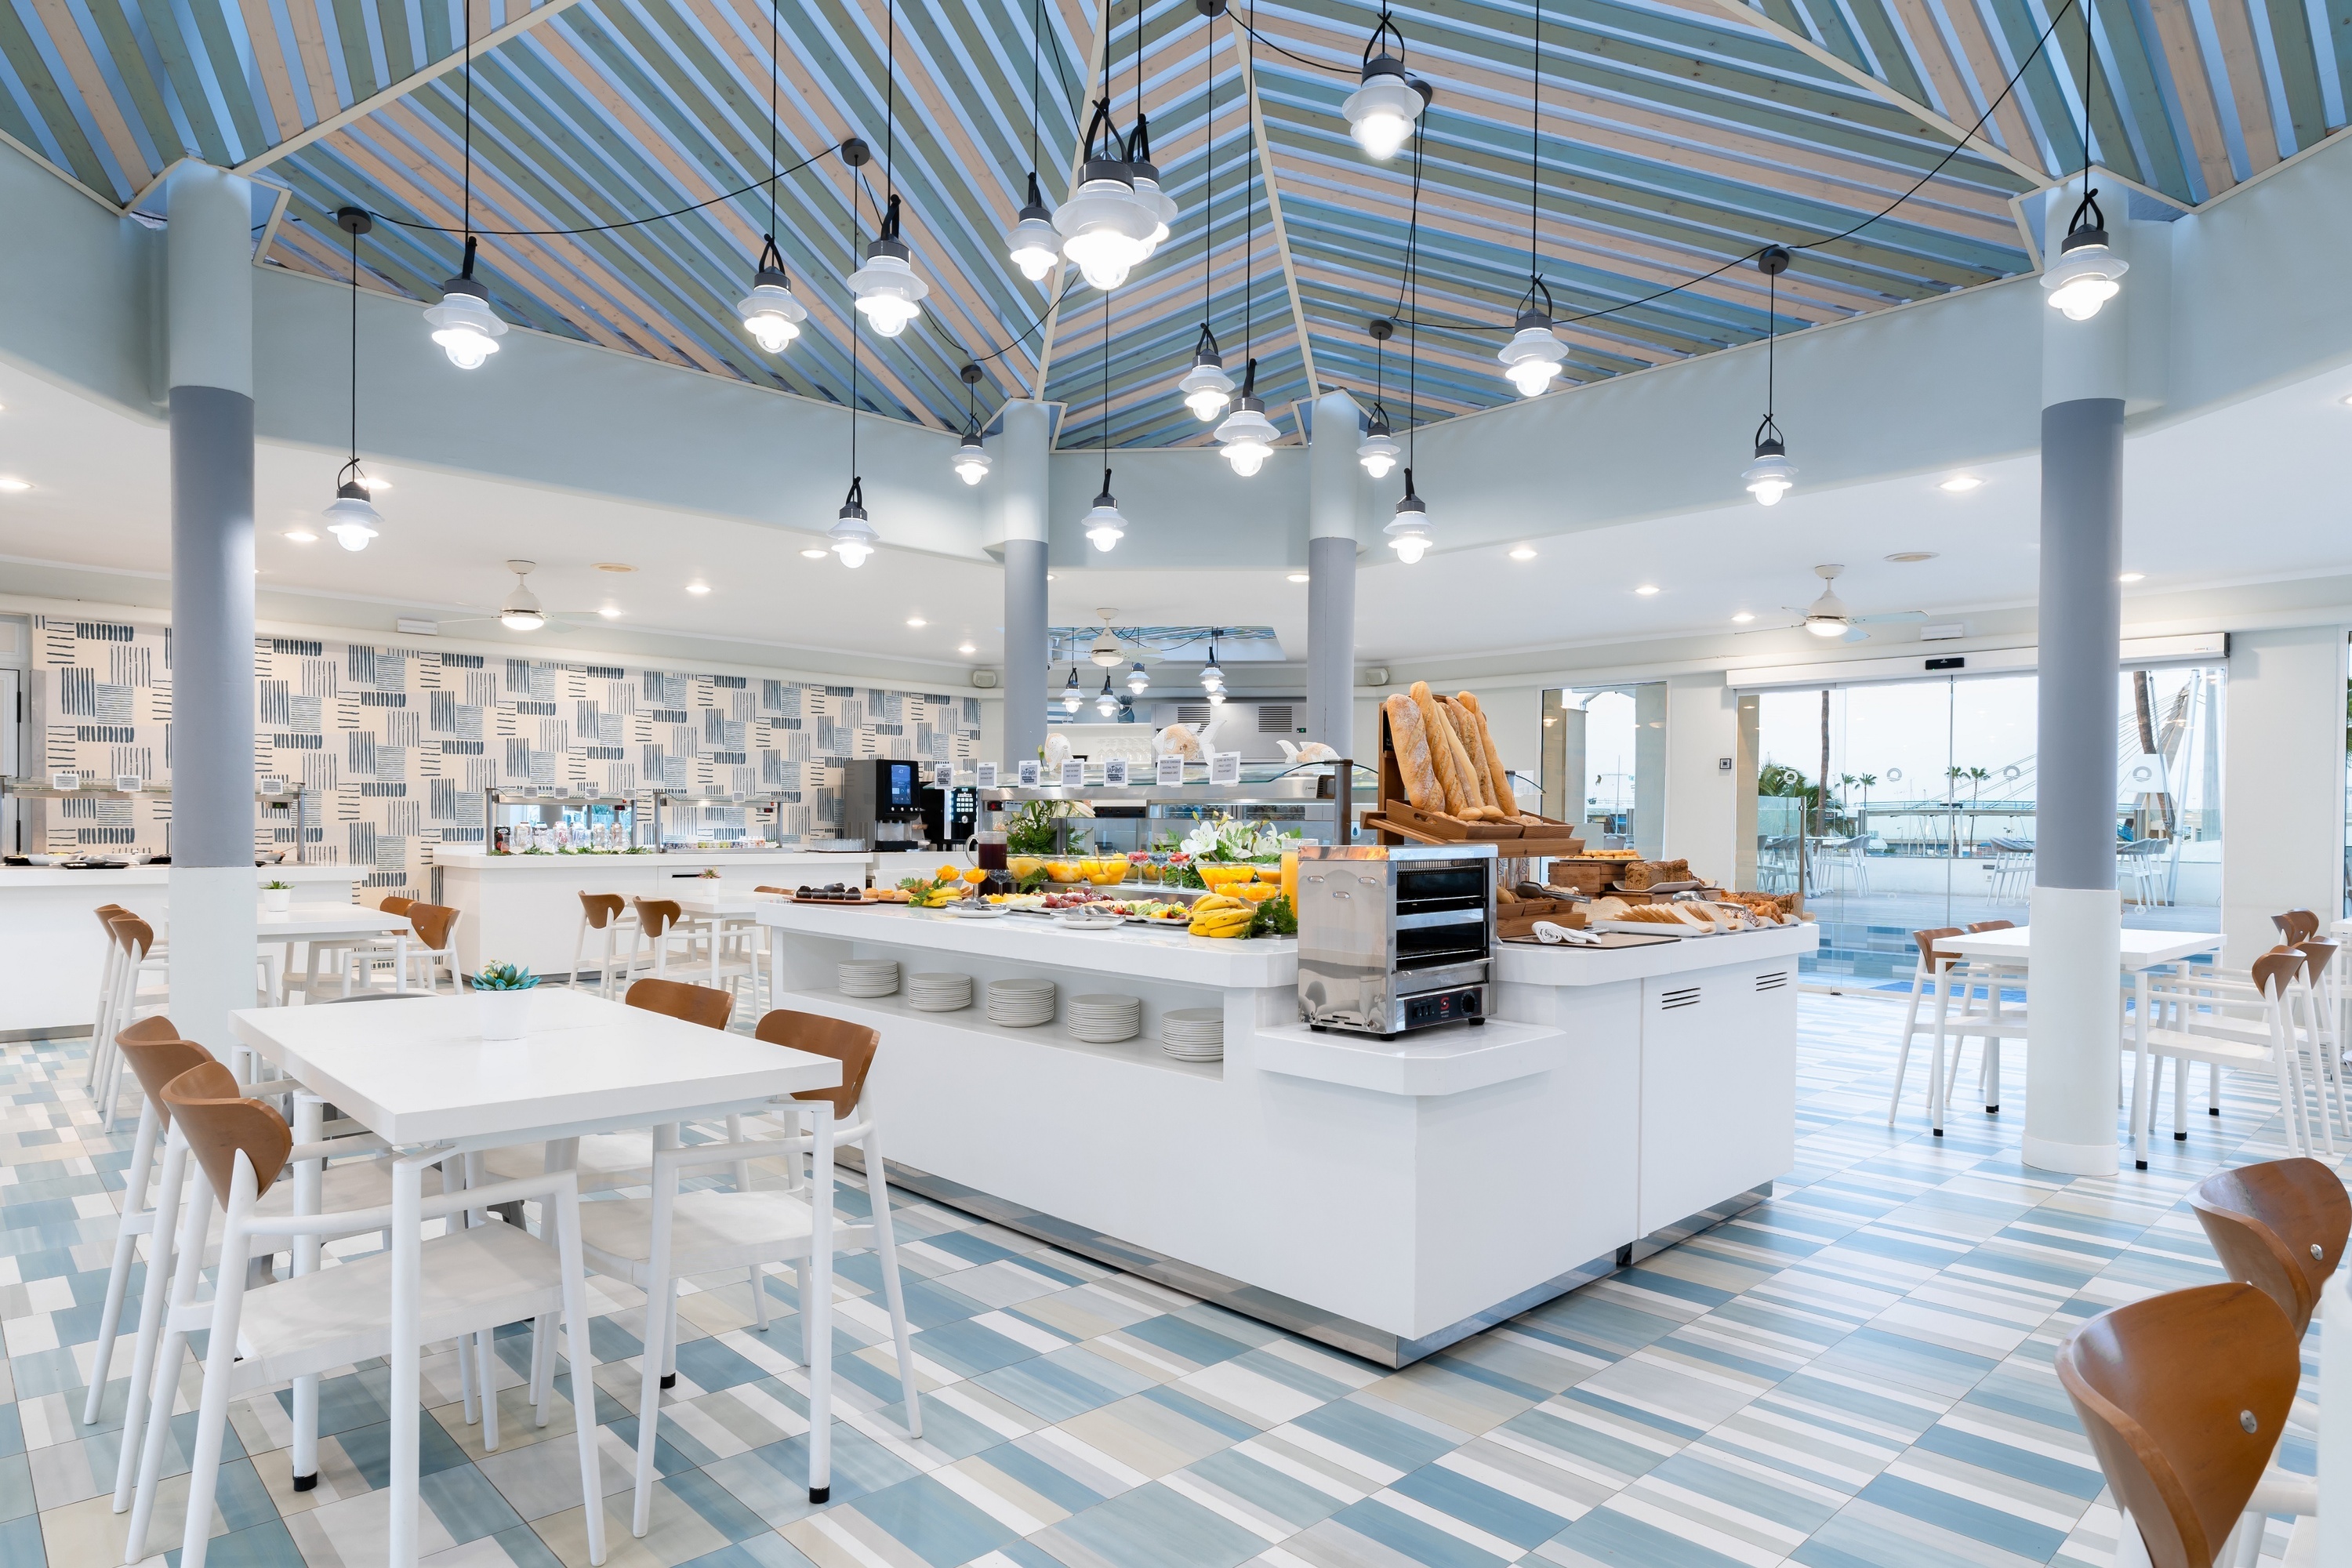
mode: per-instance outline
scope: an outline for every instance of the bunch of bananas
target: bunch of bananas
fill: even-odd
[[[1194,901],[1188,931],[1190,935],[1214,938],[1243,938],[1249,934],[1256,910],[1255,904],[1222,893],[1212,893]]]

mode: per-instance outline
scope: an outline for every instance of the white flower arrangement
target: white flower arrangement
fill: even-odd
[[[1181,850],[1197,860],[1220,861],[1242,861],[1275,859],[1301,841],[1299,835],[1285,835],[1267,826],[1236,821],[1221,814],[1213,818],[1203,818],[1181,842]]]

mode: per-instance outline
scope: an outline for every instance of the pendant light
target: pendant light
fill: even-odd
[[[1062,237],[1062,255],[1078,268],[1088,285],[1107,291],[1123,286],[1131,269],[1150,253],[1148,241],[1159,224],[1157,213],[1138,201],[1133,179],[1109,114],[1108,66],[1104,97],[1097,100],[1086,133],[1087,155],[1077,193],[1054,214],[1052,223]]]
[[[1260,471],[1280,433],[1265,416],[1264,402],[1255,395],[1256,357],[1247,357],[1240,397],[1232,413],[1220,423],[1214,434],[1225,459],[1236,476],[1248,479]],[[1254,258],[1256,147],[1252,136],[1244,205],[1244,343],[1245,351],[1252,340],[1254,322]]]
[[[780,73],[779,43],[781,28],[780,0],[772,0],[771,34],[771,103],[768,121],[770,177],[767,184],[771,214],[761,252],[756,264],[754,286],[737,307],[745,329],[764,353],[781,353],[800,332],[800,323],[806,319],[806,310],[792,293],[790,279],[773,236],[777,226],[777,135]]]
[[[1036,174],[1040,92],[1039,59],[1042,44],[1042,0],[1033,0],[1030,168],[1027,174],[1026,199],[1004,237],[1009,258],[1029,281],[1041,281],[1058,265],[1060,238],[1042,194]]]
[[[851,274],[847,281],[855,296],[856,307],[885,338],[894,338],[922,313],[919,302],[929,293],[929,285],[911,269],[909,250],[901,238],[901,201],[894,186],[895,115],[895,2],[886,6],[887,31],[886,84],[885,216],[876,239],[866,247],[865,265]]]
[[[1112,471],[1108,459],[1109,441],[1110,296],[1107,291],[1103,296],[1105,317],[1102,356],[1101,428],[1101,452],[1104,465],[1102,489],[1094,500],[1092,509],[1081,521],[1091,547],[1108,553],[1124,538],[1125,525],[1111,488]]]
[[[1153,218],[1153,226],[1143,241],[1143,258],[1148,259],[1170,236],[1171,222],[1181,211],[1160,185],[1158,168],[1150,156],[1148,120],[1139,101],[1135,125],[1129,138],[1129,171],[1137,203]],[[1138,72],[1139,98],[1141,29],[1138,28]]]
[[[1224,675],[1216,660],[1215,647],[1216,628],[1211,627],[1208,658],[1200,673],[1199,679],[1204,690],[1213,693],[1222,691],[1224,682]]]
[[[1376,344],[1376,397],[1368,418],[1364,436],[1356,451],[1360,462],[1370,477],[1379,480],[1393,469],[1399,451],[1383,403],[1385,343],[1393,334],[1393,321],[1379,317],[1369,323],[1369,330]]]
[[[1073,664],[1069,677],[1062,694],[1061,704],[1066,713],[1074,715],[1082,704],[1084,699],[1078,684],[1077,668]]]
[[[1541,3],[1538,0],[1534,7],[1530,123],[1529,191],[1529,285],[1517,307],[1514,337],[1496,353],[1507,377],[1523,398],[1540,395],[1559,374],[1567,350],[1553,331],[1553,300],[1541,276],[1538,244],[1540,147]]]
[[[1204,188],[1202,267],[1203,305],[1202,321],[1192,366],[1177,384],[1187,408],[1202,423],[1216,419],[1230,405],[1234,384],[1223,366],[1222,353],[1212,329],[1213,298],[1214,133],[1214,16],[1209,18],[1211,31],[1206,58],[1206,170]]]
[[[1140,696],[1148,689],[1150,682],[1143,665],[1139,659],[1133,665],[1129,674],[1125,684],[1131,694]]]
[[[1352,137],[1368,156],[1382,163],[1393,157],[1412,133],[1431,96],[1429,87],[1405,71],[1406,44],[1385,5],[1363,52],[1359,89],[1346,99],[1341,107]],[[1384,38],[1394,40],[1395,55],[1381,48]]]
[[[499,347],[496,340],[509,330],[490,305],[487,290],[473,279],[478,242],[471,230],[470,194],[472,7],[465,7],[465,36],[463,78],[463,179],[462,220],[466,233],[461,268],[457,277],[445,280],[441,302],[423,312],[434,342],[442,347],[452,364],[461,369],[478,368]]]
[[[335,221],[350,237],[350,330],[351,333],[350,458],[338,474],[337,498],[323,510],[328,530],[346,551],[359,552],[380,532],[381,518],[371,500],[356,451],[356,409],[359,375],[357,331],[359,237],[372,231],[372,217],[362,208],[348,206],[339,209]]]
[[[973,398],[973,389],[983,375],[978,364],[968,363],[960,369],[960,376],[966,385],[968,408],[967,424],[952,463],[954,472],[968,486],[977,486],[990,470],[993,461],[982,444],[980,425]]]
[[[857,459],[859,384],[859,332],[857,313],[847,316],[852,345],[852,377],[848,401],[850,486],[835,524],[828,531],[831,550],[846,568],[856,569],[870,556],[878,539],[865,509]],[[851,171],[845,207],[850,251],[856,252],[856,172],[871,156],[863,142],[854,138],[844,143],[843,157]]]
[[[1414,486],[1414,470],[1409,466],[1403,469],[1405,488],[1391,522],[1383,531],[1388,542],[1404,564],[1416,563],[1421,560],[1432,542],[1426,505],[1417,494]]]
[[[1418,194],[1423,174],[1425,140],[1416,132],[1413,153],[1414,215],[1407,237],[1402,293],[1408,307],[1408,424],[1404,491],[1383,534],[1403,565],[1417,564],[1433,542],[1428,510],[1415,489],[1412,457],[1417,450],[1418,235]]]
[[[1112,687],[1110,675],[1106,671],[1102,689],[1096,700],[1097,710],[1106,720],[1117,714],[1120,705],[1119,700]]]
[[[1768,406],[1754,437],[1754,460],[1741,476],[1745,488],[1762,506],[1775,506],[1794,485],[1797,469],[1786,458],[1786,447],[1773,416],[1776,369],[1777,323],[1777,277],[1790,266],[1790,253],[1778,245],[1766,247],[1757,257],[1757,265],[1768,279]]]
[[[2048,293],[2048,304],[2074,321],[2089,320],[2120,290],[2120,278],[2128,270],[2128,263],[2112,251],[2095,187],[2091,187],[2092,151],[2090,108],[2093,87],[2092,57],[2092,0],[2084,0],[2084,43],[2082,198],[2073,215],[2057,258],[2044,268],[2040,284]]]

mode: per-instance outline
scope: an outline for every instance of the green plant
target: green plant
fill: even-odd
[[[291,889],[291,884],[285,881],[273,879],[263,884],[263,890],[268,891],[283,891]]]
[[[1008,818],[1005,829],[1007,853],[1043,855],[1054,853],[1056,847],[1056,823],[1060,814],[1054,809],[1056,803],[1039,800],[1024,803]]]
[[[1811,784],[1801,771],[1791,766],[1775,762],[1765,763],[1759,770],[1758,777],[1758,792],[1759,795],[1780,797],[1811,797],[1812,791]]]
[[[1288,897],[1277,895],[1257,905],[1249,933],[1250,937],[1278,936],[1297,936],[1298,928],[1295,910]]]
[[[540,984],[541,978],[528,969],[508,963],[487,963],[471,977],[472,990],[480,991],[510,992],[530,990]]]

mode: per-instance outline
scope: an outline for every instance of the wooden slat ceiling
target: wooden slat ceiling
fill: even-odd
[[[953,428],[966,416],[959,365],[986,356],[981,411],[1018,395],[1065,401],[1064,445],[1168,445],[1208,439],[1173,393],[1205,316],[1235,371],[1255,353],[1268,411],[1296,437],[1291,405],[1329,386],[1385,391],[1402,421],[1404,337],[1378,362],[1367,320],[1393,313],[1413,204],[1409,155],[1378,166],[1357,152],[1339,111],[1377,9],[1358,0],[1240,0],[1213,21],[1190,0],[1118,0],[1105,17],[1089,0],[471,0],[474,223],[480,231],[583,229],[694,206],[665,221],[579,234],[485,234],[478,274],[509,321],[837,402],[848,395],[849,171],[827,149],[856,134],[876,149],[856,204],[861,239],[887,185],[904,197],[906,237],[932,290],[924,318],[896,342],[863,339],[860,400],[878,412]],[[1800,255],[1779,291],[1782,329],[1865,312],[2027,268],[2009,200],[2079,165],[2084,26],[2074,9],[1987,117],[2065,0],[1546,0],[1537,228],[1538,265],[1557,301],[1570,385],[1755,339],[1768,326],[1761,278],[1741,266],[1647,302],[1570,322],[1711,272],[1759,246],[1835,237],[1896,201],[1983,119],[1983,129],[1893,215]],[[0,9],[0,132],[110,203],[131,205],[175,160],[190,155],[290,187],[268,261],[340,276],[345,262],[333,211],[354,203],[386,216],[362,249],[368,286],[428,300],[457,265],[464,164],[466,0],[24,0]],[[2202,202],[2341,129],[2351,32],[2329,7],[2252,0],[2100,0],[2092,30],[2094,144],[2102,165],[2181,206]],[[1508,401],[1495,359],[1528,277],[1532,0],[1415,0],[1394,10],[1415,70],[1439,89],[1426,120],[1416,403],[1424,419]],[[1118,120],[1132,120],[1139,77],[1164,184],[1183,210],[1167,244],[1110,300],[1107,420],[1104,299],[1080,283],[1055,300],[1004,260],[1001,235],[1020,204],[1033,128],[1049,199],[1066,192],[1093,62],[1108,54]],[[787,354],[759,354],[734,316],[766,227],[771,37],[782,41],[774,132],[781,163],[814,163],[777,183],[777,237],[812,321]],[[883,97],[895,25],[895,122]]]

